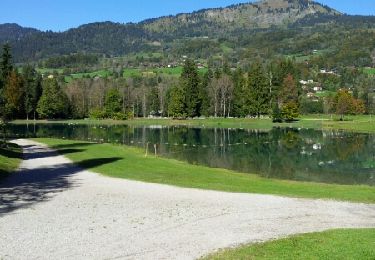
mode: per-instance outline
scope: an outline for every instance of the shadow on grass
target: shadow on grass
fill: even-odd
[[[80,185],[80,180],[72,177],[83,169],[70,163],[60,164],[34,169],[27,169],[21,170],[11,175],[0,183],[0,217],[17,209],[31,206],[37,203],[49,200],[57,194],[66,190],[76,187]],[[83,166],[96,167],[105,164],[111,163],[119,160],[122,158],[96,158],[98,159],[84,160],[78,163],[79,165]]]
[[[6,148],[4,147],[0,147],[0,156],[13,159],[22,159],[22,151],[20,147],[14,144],[8,143]],[[12,173],[6,170],[0,165],[0,178],[0,182],[4,180],[6,178]],[[1,158],[0,160],[0,164],[1,164]]]
[[[92,145],[96,145],[98,143],[90,143],[84,142],[82,143],[77,143],[67,144],[63,144],[55,145],[51,146],[51,148],[59,150],[62,149],[73,148],[78,147],[82,148],[83,147]]]
[[[7,144],[7,148],[1,148],[0,146],[0,155],[9,158],[16,158],[21,159],[22,157],[22,152],[21,147],[20,149],[17,145],[11,144]]]
[[[52,157],[60,155],[83,152],[86,150],[84,149],[63,149],[58,151],[58,153],[54,151],[45,151],[44,149],[40,149],[40,152],[32,153],[25,153],[23,157],[24,157],[24,160],[28,160],[44,158]],[[36,150],[38,149],[33,149]]]

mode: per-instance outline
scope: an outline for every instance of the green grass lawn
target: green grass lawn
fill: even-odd
[[[370,116],[366,115],[362,116],[346,116],[344,121],[339,121],[337,116],[323,115],[309,115],[305,116],[301,116],[300,120],[295,122],[289,123],[274,124],[270,119],[221,118],[196,119],[186,120],[158,119],[137,119],[124,121],[104,120],[72,120],[52,121],[40,120],[35,123],[65,123],[86,124],[109,125],[118,124],[142,126],[153,125],[158,125],[171,126],[180,125],[192,127],[228,128],[236,128],[253,129],[270,130],[274,127],[311,128],[309,129],[326,130],[334,129],[339,130],[345,130],[355,132],[360,132],[375,133],[375,116]],[[28,121],[22,120],[15,120],[13,124],[24,124]],[[30,124],[35,121],[29,121]]]
[[[269,194],[294,197],[319,198],[359,202],[375,203],[375,188],[370,186],[338,185],[301,182],[270,179],[263,178],[253,174],[245,174],[223,169],[217,169],[194,165],[175,160],[150,156],[145,157],[144,151],[138,148],[109,144],[97,144],[65,140],[51,139],[35,139],[36,141],[44,143],[58,150],[63,154],[82,167],[107,176],[141,181],[155,183],[168,184],[183,187],[205,189],[233,192]]]
[[[364,72],[370,75],[375,75],[375,68],[364,68]]]
[[[8,148],[0,148],[0,180],[17,169],[22,159],[22,152],[20,148],[17,145],[13,144],[8,144]]]
[[[375,259],[375,229],[339,229],[324,232],[299,235],[283,239],[262,243],[253,244],[240,247],[236,249],[228,249],[203,258],[207,260],[232,259],[275,259],[284,260],[295,259],[308,260],[312,259],[347,260],[352,259],[371,260]]]

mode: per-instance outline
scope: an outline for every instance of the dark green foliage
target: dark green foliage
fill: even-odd
[[[282,123],[283,121],[283,116],[281,112],[278,104],[276,103],[274,103],[272,109],[272,121],[275,123]]]
[[[12,58],[10,45],[9,44],[5,44],[3,47],[2,52],[0,70],[1,68],[1,79],[4,85],[7,79],[10,75],[13,69]]]
[[[203,78],[199,86],[199,91],[198,95],[200,103],[199,104],[199,108],[198,108],[200,115],[207,116],[211,115],[210,114],[210,100],[208,94],[208,87],[210,82],[213,78],[214,77],[213,72],[211,69],[208,69],[208,70],[203,77]]]
[[[119,117],[119,114],[118,113],[122,112],[122,99],[118,89],[114,88],[112,88],[108,91],[107,92],[105,98],[105,110],[107,117],[111,118],[118,117]]]
[[[200,81],[197,68],[195,62],[189,59],[186,59],[183,69],[180,80],[180,85],[183,91],[184,97],[184,113],[189,117],[196,117],[201,115],[199,110],[201,102],[199,98],[199,87]]]
[[[249,115],[250,114],[254,116],[260,117],[260,115],[266,114],[269,112],[270,96],[270,89],[267,78],[261,65],[258,61],[251,68],[248,75],[248,82],[247,103]]]
[[[234,87],[234,91],[233,96],[234,94],[233,101],[233,115],[237,117],[245,117],[247,114],[245,107],[246,98],[244,94],[245,92],[246,87],[246,83],[244,75],[241,69],[237,69],[233,74],[232,79],[233,77]]]
[[[150,105],[150,114],[154,116],[158,116],[160,115],[159,111],[161,110],[160,107],[160,100],[158,90],[156,87],[152,87],[150,91],[150,93],[148,97],[149,102],[148,102]]]
[[[302,98],[300,102],[300,110],[302,114],[322,114],[324,113],[323,106],[323,99],[313,100],[306,98]]]
[[[38,74],[37,73],[33,67],[29,65],[23,66],[22,73],[25,95],[24,100],[24,104],[26,116],[27,120],[31,115],[35,120],[36,118],[36,111],[38,102],[40,97],[42,93],[42,88],[41,84],[42,80],[40,75]]]
[[[97,64],[99,60],[97,55],[91,54],[87,54],[77,53],[79,54],[74,54],[59,56],[53,57],[46,59],[43,63],[43,67],[50,68],[65,68],[78,67],[89,66]]]
[[[48,79],[43,81],[42,86],[43,89],[42,94],[38,102],[37,111],[40,118],[45,119],[54,119],[67,118],[69,115],[69,101],[66,95],[62,90],[59,85],[56,79]]]
[[[184,101],[185,103],[184,95],[184,91],[181,87],[177,86],[176,86],[171,89],[169,93],[168,112],[169,116],[175,118],[186,118],[186,115]]]

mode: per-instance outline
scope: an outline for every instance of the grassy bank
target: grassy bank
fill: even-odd
[[[209,256],[203,259],[210,260],[233,259],[308,259],[375,259],[375,229],[344,229],[340,230],[333,230],[324,232],[299,235],[288,238],[268,242],[249,245],[234,249],[225,250]]]
[[[270,194],[294,197],[317,198],[332,199],[359,202],[375,203],[375,187],[365,186],[335,185],[268,179],[249,174],[245,174],[223,169],[217,169],[194,165],[171,159],[152,157],[145,157],[144,151],[138,148],[107,144],[96,144],[73,141],[53,139],[36,139],[36,141],[44,143],[58,150],[79,165],[83,167],[108,176],[155,183],[168,184],[183,187],[206,189],[232,192],[253,193]]]
[[[4,148],[0,148],[0,180],[17,169],[22,159],[22,153],[21,148],[14,144],[8,144],[8,147]]]
[[[89,119],[85,120],[51,120],[53,121],[42,120],[34,121],[37,123],[45,124],[52,123],[90,124],[102,124],[117,125],[122,124],[138,126],[149,125],[159,125],[168,126],[181,125],[193,127],[228,128],[260,129],[265,130],[269,130],[275,127],[292,127],[296,128],[331,129],[344,130],[358,132],[366,132],[375,133],[375,116],[349,116],[345,118],[345,121],[338,121],[338,118],[327,116],[329,115],[315,115],[313,116],[303,116],[299,121],[291,123],[274,124],[270,119],[255,119],[219,118],[182,120],[164,119],[137,119],[124,121],[104,120],[93,120]],[[35,123],[32,120],[28,122],[24,120],[17,120],[12,123],[16,124]]]

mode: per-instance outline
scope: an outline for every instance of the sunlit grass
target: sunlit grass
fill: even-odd
[[[173,185],[183,187],[233,192],[270,194],[293,197],[316,198],[330,199],[347,201],[375,203],[375,188],[370,186],[325,184],[280,180],[263,178],[253,174],[246,174],[224,169],[219,169],[202,166],[192,165],[187,163],[172,159],[161,158],[152,156],[145,157],[144,151],[138,148],[109,144],[96,144],[65,140],[53,139],[36,139],[36,141],[44,143],[58,150],[63,154],[67,147],[75,149],[70,149],[66,156],[79,165],[83,162],[94,160],[99,163],[101,158],[104,164],[97,164],[91,167],[90,165],[81,165],[81,166],[98,173],[112,177],[122,178],[147,182]]]
[[[224,250],[206,257],[202,259],[209,260],[250,259],[254,260],[261,259],[281,259],[279,260],[299,259],[303,260],[310,259],[330,259],[334,260],[351,259],[355,260],[360,259],[366,260],[375,259],[375,229],[342,229],[340,230],[334,230],[318,233],[313,233],[294,236],[288,238],[262,243],[248,245],[233,249]]]

